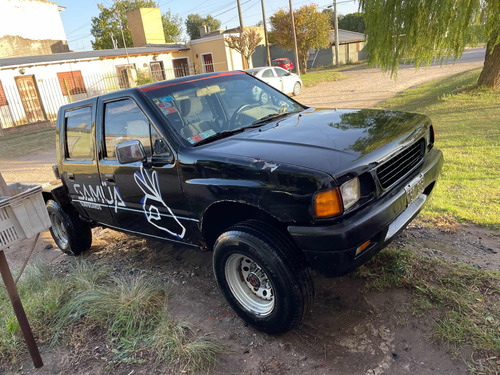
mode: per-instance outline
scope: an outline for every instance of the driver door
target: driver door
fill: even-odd
[[[292,78],[290,73],[284,69],[277,67],[279,68],[274,68],[277,76],[280,79],[282,88],[282,92],[286,94],[289,94],[293,92],[293,86],[295,82]]]
[[[182,193],[176,165],[173,156],[168,162],[158,163],[152,162],[155,153],[152,146],[160,143],[156,141],[162,137],[135,101],[131,98],[119,98],[103,103],[103,143],[104,147],[100,162],[100,173],[102,183],[116,187],[119,193],[118,202],[112,211],[118,227],[133,233],[147,235],[156,238],[185,242],[191,242],[189,226],[192,220],[186,217],[188,211]],[[132,140],[139,140],[143,146],[148,162],[138,161],[125,164],[120,164],[117,159],[114,146]],[[163,142],[164,147],[169,147]]]

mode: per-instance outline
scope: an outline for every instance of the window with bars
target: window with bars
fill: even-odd
[[[86,91],[81,71],[71,71],[69,72],[63,72],[57,73],[57,75],[62,92],[64,96],[67,96],[69,90],[69,94],[72,95],[85,94]]]
[[[8,105],[7,99],[3,88],[2,82],[0,80],[0,106],[4,106]]]

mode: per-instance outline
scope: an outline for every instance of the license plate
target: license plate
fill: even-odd
[[[408,206],[416,200],[420,194],[422,194],[424,190],[424,175],[421,173],[416,177],[405,187],[406,201],[406,206]]]

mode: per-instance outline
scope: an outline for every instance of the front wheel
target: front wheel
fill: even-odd
[[[301,84],[300,82],[296,82],[294,85],[293,90],[293,95],[296,96],[300,94],[302,85]]]
[[[218,238],[214,246],[214,272],[219,286],[227,301],[238,314],[249,324],[262,331],[269,333],[280,333],[292,329],[303,317],[313,299],[314,290],[312,277],[310,272],[303,262],[301,254],[290,239],[272,226],[259,221],[247,221],[232,227]]]
[[[61,206],[56,202],[52,200],[49,200],[46,205],[51,223],[50,231],[53,238],[60,250],[69,255],[78,255],[87,250],[91,247],[92,237],[90,224],[81,220],[73,207],[69,206]]]

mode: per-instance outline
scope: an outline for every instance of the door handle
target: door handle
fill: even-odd
[[[69,180],[74,181],[75,181],[75,178],[74,173],[70,172],[69,171],[66,175]]]
[[[105,174],[104,176],[104,180],[109,183],[113,183],[113,184],[115,183],[115,179],[114,174]]]

